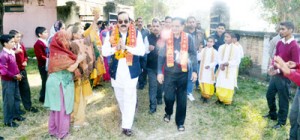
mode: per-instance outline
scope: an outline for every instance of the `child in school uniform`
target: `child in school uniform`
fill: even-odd
[[[38,39],[34,45],[34,52],[36,56],[38,63],[38,67],[39,71],[42,81],[42,87],[40,91],[40,96],[39,101],[43,103],[44,103],[45,97],[45,87],[48,75],[46,69],[46,60],[47,58],[46,51],[48,43],[47,44],[48,33],[45,27],[37,27],[35,31],[35,33],[38,38]]]
[[[19,89],[23,105],[26,110],[35,113],[39,111],[36,108],[32,107],[31,97],[31,93],[29,83],[27,77],[27,73],[25,67],[26,69],[28,59],[25,47],[24,46],[21,42],[21,40],[22,34],[19,32],[15,30],[11,30],[9,33],[9,34],[14,36],[14,40],[15,44],[13,50],[15,51],[16,61],[21,75],[23,76],[21,81],[19,81]]]
[[[12,49],[14,46],[14,37],[11,35],[6,35],[8,34],[4,35],[1,35],[0,40],[2,47],[3,45],[3,49],[0,53],[0,57],[1,73],[2,94],[3,102],[3,103],[4,125],[10,127],[16,127],[20,126],[13,120],[22,121],[26,120],[25,119],[25,118],[21,116],[20,105],[20,95],[19,91],[18,82],[22,79],[22,75],[20,73],[16,62],[15,55],[14,51]]]
[[[207,103],[208,99],[210,99],[214,93],[214,87],[215,79],[214,70],[217,63],[217,58],[218,54],[216,50],[212,47],[215,43],[215,41],[213,37],[209,37],[207,40],[207,47],[206,47],[199,53],[198,54],[198,60],[201,61],[199,71],[199,85],[201,92],[201,98],[204,103]]]

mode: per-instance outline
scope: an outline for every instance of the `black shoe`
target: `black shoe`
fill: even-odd
[[[214,103],[219,104],[224,104],[219,100],[218,100]]]
[[[122,133],[126,135],[127,136],[132,136],[133,133],[131,129],[123,129]]]
[[[150,109],[149,112],[149,114],[154,114],[156,111],[156,109]]]
[[[5,126],[12,127],[18,127],[19,125],[17,123],[13,122],[9,123],[4,123]]]
[[[278,129],[282,127],[283,126],[285,125],[281,124],[278,123],[271,128],[276,129]]]
[[[13,119],[13,120],[22,121],[23,121],[27,118],[25,118],[21,116],[14,118]]]
[[[179,131],[185,131],[185,129],[184,125],[179,125],[177,126],[178,130]]]
[[[28,109],[26,109],[26,110],[33,113],[37,113],[38,111],[39,110],[33,107],[32,107]]]
[[[170,122],[170,117],[172,116],[165,114],[164,117],[164,121],[166,122]]]
[[[264,118],[274,120],[276,121],[277,119],[277,117],[273,117],[269,114],[266,115],[262,117]]]
[[[40,97],[39,100],[39,102],[44,103],[44,99]]]
[[[162,100],[158,100],[157,103],[157,105],[162,105],[163,104]]]
[[[207,98],[201,97],[203,103],[208,103],[208,99]]]

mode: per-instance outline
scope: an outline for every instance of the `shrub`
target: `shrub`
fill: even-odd
[[[30,48],[28,49],[27,50],[27,54],[29,58],[31,58],[35,57],[34,48]]]
[[[239,68],[239,73],[241,74],[245,74],[249,75],[249,72],[252,67],[253,63],[250,57],[248,56],[244,57],[241,59],[241,62]]]

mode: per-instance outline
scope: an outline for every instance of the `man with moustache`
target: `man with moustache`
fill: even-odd
[[[149,114],[152,114],[156,112],[157,103],[158,105],[162,104],[162,92],[163,88],[162,84],[159,84],[156,78],[157,76],[157,65],[158,53],[159,49],[157,44],[160,39],[160,33],[161,29],[160,22],[159,20],[154,18],[152,21],[152,33],[146,37],[144,41],[145,43],[146,52],[147,56],[147,62],[146,66],[148,74],[149,90],[149,99],[150,103],[149,108],[150,106]]]
[[[138,83],[138,87],[137,88],[142,90],[146,84],[147,74],[146,64],[147,60],[147,55],[146,55],[142,57],[140,57],[140,62],[142,70],[142,72],[139,77]],[[136,23],[137,21],[137,30],[141,32],[143,40],[145,39],[145,37],[149,35],[149,31],[143,27],[143,21],[142,17],[138,17],[140,18],[137,18]]]
[[[140,56],[144,56],[145,50],[141,33],[135,29],[134,25],[130,24],[129,17],[128,13],[124,12],[120,12],[118,15],[118,20],[117,24],[111,32],[107,34],[107,36],[105,39],[102,51],[103,56],[111,56],[110,73],[112,86],[114,89],[115,95],[118,102],[119,106],[122,116],[122,133],[130,137],[133,133],[131,129],[132,127],[136,107],[137,97],[136,84],[137,86],[138,77],[141,72],[141,69],[139,59]]]

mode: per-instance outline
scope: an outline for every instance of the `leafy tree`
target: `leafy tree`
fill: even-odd
[[[272,23],[277,24],[280,22],[285,21],[292,21],[295,25],[295,32],[300,31],[300,14],[299,16],[300,8],[300,0],[259,0],[262,5],[263,9],[265,10],[264,17]]]
[[[161,19],[165,17],[168,12],[168,7],[164,1],[162,0],[116,0],[114,1],[120,4],[129,5],[134,6],[135,12],[135,17],[142,17],[145,23],[150,22],[151,22],[152,18],[156,17]]]

